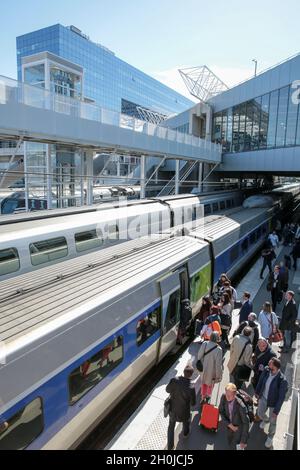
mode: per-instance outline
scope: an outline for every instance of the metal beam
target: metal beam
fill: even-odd
[[[145,155],[142,155],[141,158],[141,176],[140,174],[141,193],[140,197],[141,199],[145,199],[146,195],[145,175]]]

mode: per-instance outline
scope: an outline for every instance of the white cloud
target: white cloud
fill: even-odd
[[[254,63],[252,67],[245,67],[241,68],[237,67],[222,67],[214,65],[209,66],[210,69],[230,88],[244,80],[251,78],[254,74]],[[190,66],[182,65],[164,71],[154,72],[151,75],[158,80],[181,94],[185,96],[193,101],[197,102],[197,100],[190,95],[178,71],[180,69],[188,68]]]

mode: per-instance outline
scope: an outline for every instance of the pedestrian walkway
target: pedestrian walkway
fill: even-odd
[[[161,380],[152,392],[106,448],[112,450],[139,450],[144,449],[159,450],[166,449],[168,421],[163,415],[163,409],[164,401],[168,396],[165,389],[171,378],[182,374],[185,365],[189,362],[195,365],[200,340],[196,339]],[[218,433],[210,433],[199,427],[199,401],[200,377],[196,371],[192,379],[195,385],[197,396],[197,404],[192,412],[191,427],[191,432],[188,439],[183,439],[182,425],[178,423],[175,431],[175,450],[227,450],[227,436],[225,426],[221,423]],[[268,275],[266,273],[264,281],[260,279],[259,275],[262,263],[260,258],[253,266],[247,275],[237,286],[238,298],[242,297],[243,292],[249,291],[252,295],[255,313],[259,313],[264,302],[270,300],[270,294],[266,289]],[[285,435],[288,431],[289,418],[291,409],[291,398],[293,374],[292,358],[290,354],[284,354],[281,358],[283,371],[286,375],[290,386],[287,396],[278,419],[277,430],[273,446],[274,450],[285,450],[287,442]],[[263,450],[267,435],[260,429],[258,424],[252,424],[250,430],[250,438],[248,442],[248,450]],[[212,403],[219,404],[219,399],[229,381],[229,375],[227,367],[229,356],[229,351],[225,354],[223,379],[221,384],[215,386],[212,397]],[[298,293],[300,270],[295,273],[291,269],[289,288],[297,292],[295,300],[299,303],[300,293]],[[278,257],[278,263],[288,251],[288,248],[280,247],[277,251]],[[234,310],[232,333],[238,325],[238,310]],[[252,384],[245,389],[251,394],[253,394]],[[280,316],[283,306],[283,301],[276,313]],[[278,353],[278,346],[274,345],[274,350]]]

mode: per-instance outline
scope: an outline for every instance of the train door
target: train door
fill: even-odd
[[[162,300],[162,335],[159,346],[158,355],[158,361],[162,359],[174,346],[176,342],[181,313],[181,301],[185,299],[189,298],[189,279],[187,266],[184,266],[175,272],[168,275],[159,281],[160,289]]]

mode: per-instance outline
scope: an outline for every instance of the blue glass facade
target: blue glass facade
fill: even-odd
[[[101,106],[120,112],[122,108],[122,100],[133,103],[164,115],[179,113],[191,107],[193,103],[178,93],[118,58],[110,51],[102,46],[92,42],[87,38],[71,29],[58,24],[53,26],[21,36],[17,38],[17,49],[18,79],[22,80],[22,71],[21,66],[23,57],[46,51],[51,52],[83,67],[84,71],[84,96],[93,100]]]
[[[300,145],[300,106],[298,102],[294,102],[295,90],[292,84],[272,91],[256,98],[239,104],[222,111],[215,113],[213,125],[213,142],[222,143],[224,152],[228,153],[281,148]]]

